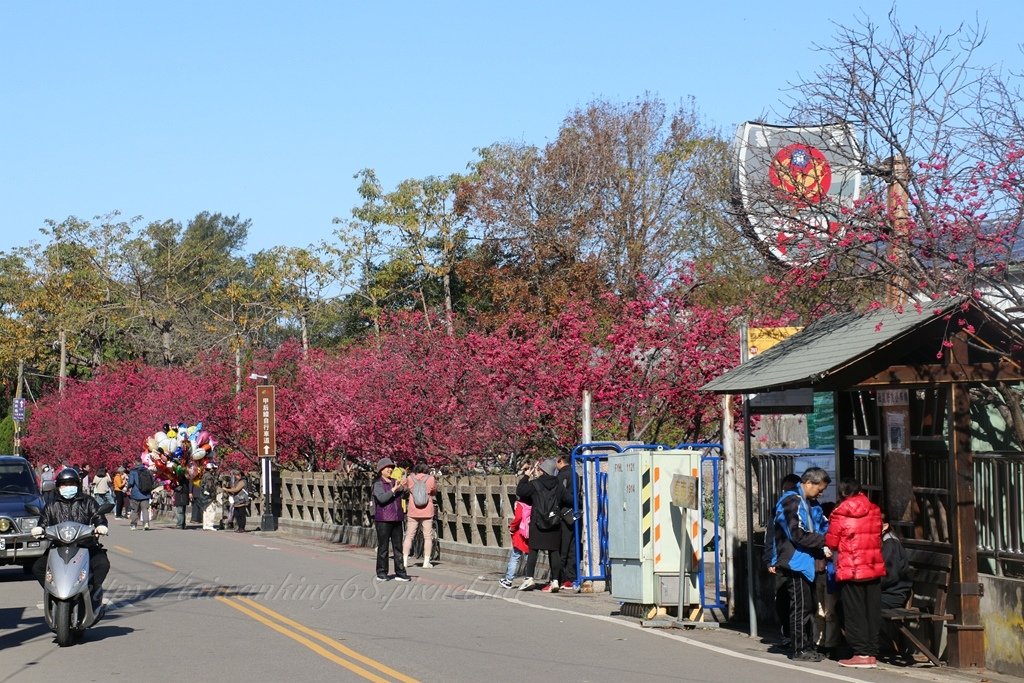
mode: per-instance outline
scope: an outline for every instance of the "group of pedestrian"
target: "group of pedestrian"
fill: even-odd
[[[376,581],[387,581],[390,577],[388,573],[389,562],[388,557],[389,547],[392,553],[396,581],[405,582],[412,580],[407,571],[411,551],[418,529],[423,535],[423,569],[432,569],[431,556],[433,548],[433,522],[435,511],[434,499],[437,488],[436,480],[425,462],[417,463],[412,473],[407,475],[397,474],[395,461],[385,456],[379,460],[376,467],[377,474],[372,487],[373,517],[377,541],[376,568]]]
[[[881,611],[884,606],[902,606],[909,596],[910,584],[906,555],[899,540],[883,520],[882,511],[867,497],[856,478],[844,478],[838,486],[839,502],[828,515],[817,500],[832,482],[825,469],[811,467],[800,476],[787,475],[766,536],[765,559],[769,572],[778,577],[776,606],[784,636],[789,642],[791,660],[821,662],[838,644],[838,627],[835,636],[829,633],[830,620],[814,618],[830,614],[837,594],[842,617],[835,626],[840,626],[852,655],[838,660],[841,666],[852,668],[876,668],[882,626]]]
[[[47,503],[53,499],[56,479],[61,471],[72,470],[79,477],[81,492],[92,497],[98,505],[113,504],[115,518],[128,520],[130,530],[149,530],[161,485],[139,457],[130,468],[118,466],[112,476],[105,467],[98,467],[94,473],[89,464],[72,465],[65,463],[55,469],[46,464],[39,471],[40,487]],[[248,477],[237,468],[223,482],[218,476],[218,465],[208,461],[199,485],[195,485],[183,471],[170,484],[169,500],[175,511],[175,526],[180,529],[187,528],[186,519],[189,506],[193,508],[192,520],[206,530],[232,529],[244,534],[251,500]]]
[[[511,588],[522,556],[526,556],[525,576],[517,590],[532,590],[538,586],[536,565],[541,550],[547,553],[549,576],[540,588],[541,592],[557,592],[561,589],[574,589],[576,576],[576,524],[573,494],[573,471],[568,457],[562,455],[557,459],[546,459],[531,466],[527,465],[520,469],[520,479],[516,488],[516,501],[510,527],[512,545],[505,574],[498,583],[506,588]]]

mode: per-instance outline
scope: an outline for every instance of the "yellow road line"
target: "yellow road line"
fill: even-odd
[[[118,545],[112,547],[119,552],[125,554],[130,555],[134,554],[132,550]]]
[[[323,657],[371,681],[378,683],[388,683],[388,679],[383,678],[329,651],[311,640],[291,631],[247,607],[239,602],[223,596],[217,596],[216,599],[243,613],[257,621],[287,637],[292,639],[319,654]]]
[[[412,678],[381,663],[357,652],[341,644],[335,639],[320,633],[286,617],[248,598],[238,596],[236,599],[250,606],[307,635],[317,639],[349,657],[363,663],[404,683],[418,683],[416,679]]]
[[[169,572],[174,573],[178,571],[178,570],[168,565],[158,561],[153,561],[152,564],[156,566]]]

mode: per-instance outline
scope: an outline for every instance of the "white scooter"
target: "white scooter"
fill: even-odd
[[[99,621],[103,614],[102,588],[98,588],[96,596],[90,596],[90,549],[81,543],[98,535],[96,526],[69,521],[46,527],[43,531],[43,536],[51,541],[44,583],[44,614],[47,625],[55,634],[59,647],[66,647],[82,637],[85,630]],[[102,504],[97,513],[103,515],[114,509],[111,504]],[[41,514],[36,510],[29,510],[34,514]]]

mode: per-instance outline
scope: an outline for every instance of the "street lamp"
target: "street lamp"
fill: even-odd
[[[257,400],[257,417],[256,422],[257,448],[261,464],[261,491],[263,502],[260,529],[264,531],[277,531],[277,522],[273,512],[272,500],[273,496],[272,466],[273,460],[276,455],[276,435],[275,386],[269,383],[269,376],[251,372],[249,380],[262,380],[266,383],[256,386]]]

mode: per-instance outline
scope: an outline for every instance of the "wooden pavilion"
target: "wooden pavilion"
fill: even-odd
[[[879,455],[878,500],[908,545],[951,553],[952,575],[947,608],[955,617],[947,626],[947,663],[955,668],[985,667],[984,625],[981,612],[972,438],[991,425],[980,397],[1009,396],[1008,387],[1024,383],[1024,335],[1002,313],[970,297],[957,297],[908,306],[904,310],[880,309],[864,314],[841,314],[827,317],[704,386],[703,390],[724,394],[759,394],[805,388],[833,393],[836,425],[835,451],[837,477],[872,475],[855,469],[854,447]],[[1006,408],[1008,425],[1021,416],[1018,410]]]

